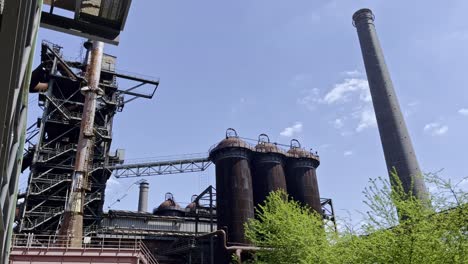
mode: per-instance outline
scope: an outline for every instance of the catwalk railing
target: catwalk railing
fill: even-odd
[[[143,242],[139,239],[115,239],[103,237],[85,237],[83,240],[82,246],[78,248],[84,251],[89,250],[102,250],[100,251],[111,250],[115,251],[128,250],[133,251],[139,255],[139,257],[143,259],[143,263],[154,264],[158,264],[158,262]],[[71,239],[65,236],[57,236],[26,234],[15,234],[12,239],[12,248],[29,248],[58,249],[62,248],[67,249],[77,248],[71,246]]]

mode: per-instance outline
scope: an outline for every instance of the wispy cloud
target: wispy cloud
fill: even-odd
[[[360,100],[367,102],[371,102],[371,97],[369,91],[368,84],[367,80],[363,79],[353,78],[349,78],[340,83],[335,84],[334,88],[325,95],[323,99],[324,103],[330,104],[340,102],[344,102],[349,101],[350,95],[354,92],[360,92]]]
[[[356,70],[352,70],[350,71],[346,71],[342,72],[342,74],[350,77],[358,77],[363,75],[360,71]]]
[[[231,107],[231,114],[235,114],[240,111],[242,110],[243,105],[247,102],[245,97],[243,97],[239,98],[239,101],[235,102]]]
[[[342,154],[346,157],[347,156],[349,156],[353,155],[353,151],[349,150],[347,151],[346,151]]]
[[[367,79],[357,76],[362,76],[361,72],[356,70],[352,71],[346,71],[341,73],[349,77],[354,76],[357,78],[345,78],[341,81],[337,83],[325,94],[321,96],[320,94],[320,90],[316,88],[308,90],[306,94],[297,100],[297,103],[306,107],[311,110],[315,109],[317,105],[321,104],[324,105],[347,104],[347,108],[352,101],[351,108],[356,110],[347,112],[340,117],[338,117],[329,123],[335,128],[341,130],[345,129],[344,119],[354,119],[357,124],[350,132],[349,128],[345,134],[342,130],[342,135],[350,135],[351,131],[360,132],[368,128],[376,126],[376,120],[372,104],[372,100]]]
[[[409,117],[413,115],[417,110],[420,103],[419,101],[413,101],[409,103],[408,103],[406,107],[403,109],[402,110],[405,117]]]
[[[314,110],[315,109],[317,104],[321,102],[321,99],[319,95],[320,91],[318,88],[311,88],[313,89],[305,90],[303,92],[303,96],[297,99],[297,104],[305,106],[306,108],[310,110]]]
[[[368,84],[367,79],[352,78],[351,79],[347,79],[335,85],[334,88],[327,93],[324,98],[323,101],[329,104],[349,101],[353,94],[359,94],[359,98],[357,110],[352,114],[352,118],[357,119],[358,123],[355,129],[356,132],[360,132],[367,128],[376,126],[376,120],[375,116],[371,102],[372,102]],[[335,128],[340,128],[344,126],[340,118],[338,122],[336,119],[334,124]],[[357,73],[351,72],[348,74],[355,74]]]
[[[359,119],[359,122],[356,128],[356,132],[360,132],[367,128],[371,127],[375,127],[377,123],[376,122],[376,117],[372,107],[368,106],[364,109],[357,112],[356,111],[356,115]]]
[[[281,136],[287,137],[291,137],[301,132],[302,132],[303,126],[304,125],[300,122],[295,122],[295,124],[289,127],[287,127],[281,132],[280,133]]]
[[[343,127],[344,126],[344,122],[343,119],[345,118],[337,118],[332,122],[334,127],[337,129],[339,129]]]
[[[432,122],[425,125],[423,129],[424,131],[425,132],[434,136],[438,136],[446,134],[448,131],[448,126],[444,125],[441,124],[436,122]]]
[[[458,113],[465,116],[468,116],[468,108],[462,108],[458,110]]]

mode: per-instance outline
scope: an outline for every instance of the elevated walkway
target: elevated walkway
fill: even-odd
[[[13,237],[9,264],[16,264],[32,263],[37,264],[58,264],[67,263],[71,264],[88,263],[105,264],[109,263],[130,264],[159,264],[144,243],[140,240],[115,240],[103,238],[85,238],[82,247],[69,247],[62,241],[65,239],[57,236],[41,236],[29,234],[20,234]]]

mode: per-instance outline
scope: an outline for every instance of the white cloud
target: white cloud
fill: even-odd
[[[338,118],[336,119],[332,122],[334,127],[337,129],[339,129],[343,127],[344,125],[344,123],[342,118]]]
[[[343,82],[336,84],[332,90],[326,94],[323,100],[325,103],[330,104],[340,102],[345,102],[349,100],[349,95],[354,92],[360,92],[360,100],[367,102],[371,101],[368,84],[367,80],[363,79],[351,78],[349,79],[345,79]]]
[[[356,70],[351,70],[353,71],[345,71],[341,73],[343,74],[350,77],[357,77],[362,76],[362,73],[360,71]]]
[[[302,132],[303,124],[300,122],[295,122],[295,124],[294,125],[290,127],[286,127],[280,134],[282,136],[287,137],[291,137],[298,133]]]
[[[468,108],[462,108],[458,110],[458,113],[465,116],[468,116]]]
[[[349,156],[353,155],[353,151],[347,150],[349,151],[346,151],[342,154],[345,156]]]
[[[376,121],[376,117],[372,107],[366,107],[366,108],[356,113],[357,117],[358,115],[359,121],[358,125],[356,128],[356,132],[360,132],[366,128],[373,127],[375,127],[377,123]]]
[[[353,113],[348,112],[330,122],[335,128],[340,129],[346,128],[345,127],[344,119],[351,118],[357,120],[358,123],[355,129],[356,132],[360,132],[367,128],[376,126],[376,120],[372,105],[372,100],[367,79],[359,78],[346,78],[340,82],[334,85],[332,89],[321,98],[319,89],[315,88],[307,91],[307,94],[303,97],[298,99],[297,103],[305,106],[311,110],[315,109],[317,104],[325,104],[330,105],[338,103],[343,103],[351,101],[351,98],[354,98],[353,102],[355,103],[354,108],[359,110]],[[356,71],[348,71],[341,73],[349,76],[353,76],[362,75],[359,71],[355,70]],[[341,133],[343,136],[353,134],[349,130]]]
[[[443,135],[447,133],[448,131],[448,126],[444,125],[441,124],[436,122],[431,122],[433,123],[429,123],[424,126],[424,131],[434,136]]]
[[[297,99],[297,104],[306,106],[309,110],[314,110],[316,104],[321,102],[321,100],[319,96],[319,92],[320,92],[318,88],[311,88],[313,89],[305,90],[303,92],[305,95],[302,97]]]
[[[403,109],[402,110],[405,118],[407,118],[413,115],[417,110],[420,103],[419,101],[413,101],[409,103],[406,105],[408,106]]]

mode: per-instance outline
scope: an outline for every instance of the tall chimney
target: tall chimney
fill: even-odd
[[[394,167],[406,193],[411,190],[414,196],[424,201],[428,199],[428,195],[411,141],[396,95],[384,58],[377,35],[374,24],[374,15],[370,9],[361,9],[353,14],[353,24],[357,30],[371,94],[381,140],[384,152],[387,168],[390,174]]]
[[[138,212],[147,212],[148,204],[148,196],[149,184],[147,181],[143,180],[144,181],[141,181],[139,186],[140,190],[139,193],[138,208]]]

